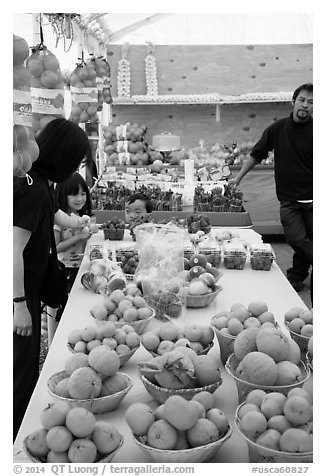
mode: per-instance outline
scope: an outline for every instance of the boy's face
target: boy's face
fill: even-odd
[[[137,218],[141,218],[141,217],[146,215],[147,214],[145,202],[141,200],[137,199],[135,202],[131,203],[127,203],[125,207],[125,220],[127,223],[131,223],[133,221]]]

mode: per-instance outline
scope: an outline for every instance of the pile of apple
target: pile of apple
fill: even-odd
[[[238,407],[237,413],[238,425],[242,433],[253,442],[268,449],[290,453],[309,453],[313,451],[313,417],[312,396],[304,388],[296,388],[290,390],[287,395],[277,392],[267,393],[260,389],[253,390],[248,394],[244,403]]]
[[[107,321],[133,324],[133,322],[142,320],[148,318],[153,314],[153,310],[148,305],[144,298],[141,296],[141,292],[135,283],[129,283],[124,290],[118,289],[114,290],[109,296],[105,298],[102,304],[98,304],[93,306],[90,311],[93,318],[104,323]]]
[[[117,262],[119,262],[124,273],[133,275],[135,272],[139,262],[139,257],[138,250],[134,248],[134,249],[128,248],[130,249],[117,249],[116,252],[116,258]]]
[[[77,352],[73,354],[67,359],[62,377],[55,385],[53,391],[54,394],[65,398],[74,399],[92,399],[112,395],[126,388],[126,380],[124,374],[118,372],[120,365],[119,354],[108,345],[100,345],[92,348],[88,354],[81,352]],[[90,328],[86,328],[83,334],[90,333]]]
[[[27,42],[22,38],[13,34],[13,175],[23,175],[30,170],[32,164],[38,157],[39,153],[39,149],[34,137],[32,129],[32,116],[31,93],[30,89],[31,85],[31,75],[24,64],[29,54],[29,47]]]
[[[188,347],[196,352],[196,354],[200,354],[209,346],[213,343],[214,335],[214,331],[209,325],[191,324],[181,328],[172,323],[167,323],[154,330],[145,332],[140,339],[142,344],[149,352],[156,354],[161,355],[180,346],[184,346]]]
[[[104,233],[104,239],[115,240],[121,241],[123,239],[124,235],[125,225],[125,221],[120,219],[116,216],[102,224],[102,228]]]
[[[262,328],[274,326],[277,324],[273,313],[268,310],[268,305],[262,301],[253,301],[246,306],[240,303],[235,303],[231,306],[229,311],[225,310],[219,311],[212,319],[211,323],[214,329],[227,336],[235,337],[243,330],[251,327],[258,328],[262,327]]]
[[[107,321],[101,326],[88,326],[82,329],[75,329],[70,332],[68,336],[68,343],[71,349],[75,352],[88,354],[96,347],[104,345],[115,351],[120,356],[127,355],[133,350],[139,347],[140,343],[140,336],[135,331],[133,327],[127,324],[118,327],[112,322]]]
[[[88,271],[81,276],[81,282],[84,288],[99,294],[107,294],[116,289],[124,289],[126,285],[126,278],[118,264],[105,257],[101,259],[91,259]]]
[[[193,254],[190,259],[184,258],[184,278],[186,282],[189,282],[188,290],[188,294],[193,295],[201,295],[210,293],[216,291],[216,281],[221,275],[220,271],[210,263],[214,260],[214,255]]]
[[[64,85],[63,76],[61,72],[59,62],[55,55],[42,43],[32,48],[32,52],[27,61],[27,66],[31,75],[32,108],[33,124],[33,131],[36,133],[45,127],[51,121],[59,117],[65,117],[64,110]]]
[[[294,340],[296,340],[301,349],[303,353],[307,353],[309,339],[313,336],[313,309],[304,309],[300,307],[293,307],[284,314],[284,319],[285,323],[289,330]]]
[[[126,412],[126,421],[135,437],[145,445],[162,450],[181,450],[200,447],[219,440],[228,432],[230,428],[228,420],[225,414],[219,409],[214,406],[214,396],[208,392],[204,391],[194,396],[193,399],[188,401],[181,396],[172,396],[167,399],[165,403],[152,410],[147,404],[141,403],[135,403],[129,406]]]
[[[122,437],[114,425],[106,421],[96,421],[94,415],[86,409],[79,407],[72,408],[65,402],[58,402],[50,403],[42,411],[40,417],[42,428],[37,429],[26,438],[26,446],[31,455],[43,462],[48,463],[89,463],[98,462],[109,454],[117,449],[122,439]]]
[[[99,118],[97,113],[98,107],[98,93],[96,81],[96,71],[93,64],[86,64],[82,60],[73,71],[70,77],[70,87],[72,99],[72,106],[70,120],[76,123],[83,123],[88,122],[95,123],[99,121]]]
[[[107,127],[103,127],[104,143],[104,150],[107,156],[106,162],[107,166],[120,164],[125,165],[125,164],[138,165],[142,166],[151,163],[147,151],[147,144],[145,141],[145,134],[147,127],[142,125],[126,123],[119,126],[110,125]]]

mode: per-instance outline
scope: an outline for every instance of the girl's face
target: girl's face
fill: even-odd
[[[68,208],[70,213],[71,212],[80,211],[86,203],[87,198],[86,193],[82,188],[80,185],[77,195],[68,195],[67,200]]]

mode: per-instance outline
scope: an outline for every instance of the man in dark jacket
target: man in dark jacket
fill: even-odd
[[[300,291],[313,263],[313,121],[312,117],[313,111],[313,86],[311,82],[300,86],[294,91],[292,99],[293,110],[289,117],[280,119],[265,129],[261,137],[252,149],[251,156],[244,164],[236,177],[228,182],[237,186],[245,175],[258,163],[267,158],[268,152],[274,150],[274,172],[277,198],[280,202],[280,216],[286,239],[294,251],[292,267],[287,270],[287,276],[294,289]]]

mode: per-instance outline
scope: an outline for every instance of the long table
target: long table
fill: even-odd
[[[175,320],[176,324],[182,326],[189,323],[210,323],[212,317],[221,310],[229,310],[233,303],[240,302],[247,306],[251,301],[265,301],[281,327],[288,334],[283,322],[283,314],[293,306],[307,307],[286,279],[275,260],[270,271],[253,271],[248,261],[243,270],[228,270],[221,265],[222,276],[219,283],[223,289],[210,306],[203,309],[185,309],[181,316]],[[71,354],[67,347],[67,336],[70,331],[95,324],[89,312],[92,306],[103,301],[103,296],[94,293],[83,288],[80,281],[81,275],[88,269],[89,260],[86,252],[65,309],[55,334],[20,429],[14,444],[14,463],[30,462],[23,449],[23,441],[26,436],[42,426],[40,422],[40,413],[52,399],[47,390],[47,382],[50,376],[64,369],[65,362]],[[146,463],[144,455],[134,442],[129,428],[125,420],[125,413],[129,405],[135,402],[144,402],[155,408],[156,404],[143,386],[137,372],[137,363],[149,359],[150,355],[141,345],[121,371],[126,373],[131,377],[133,384],[132,388],[116,410],[109,413],[97,414],[95,419],[109,421],[115,425],[124,438],[123,446],[113,459],[113,463]],[[209,353],[219,361],[223,382],[214,394],[215,405],[227,414],[232,428],[235,410],[238,404],[237,390],[233,378],[228,375],[219,359],[219,347],[215,337],[215,344]],[[235,463],[249,463],[247,445],[234,427],[233,434],[210,462]],[[258,243],[262,241],[260,235],[251,229],[231,229],[248,243]],[[89,245],[105,243],[110,246],[113,242],[104,241],[103,232],[100,231],[89,239]],[[154,319],[146,330],[162,325],[161,321]]]

